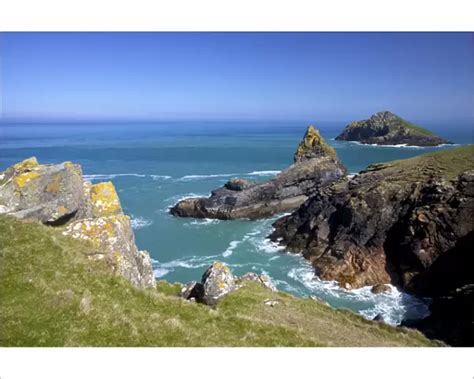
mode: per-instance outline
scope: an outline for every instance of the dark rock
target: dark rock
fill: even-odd
[[[186,299],[188,300],[193,299],[202,299],[204,295],[204,288],[202,284],[194,281],[192,282],[187,284],[182,288],[181,292],[181,296]]]
[[[382,314],[378,314],[371,320],[375,321],[380,322],[385,322],[385,320]]]
[[[186,217],[228,219],[246,218],[255,219],[267,217],[287,211],[295,209],[321,188],[337,180],[344,178],[347,171],[339,161],[333,148],[327,145],[316,129],[310,125],[294,157],[295,163],[271,180],[266,182],[255,184],[239,179],[235,179],[218,189],[213,191],[209,198],[190,198],[180,201],[170,209],[170,213],[175,216]]]
[[[389,145],[400,145],[402,144],[410,146],[436,146],[442,144],[451,143],[448,141],[435,135],[428,130],[420,127],[409,122],[390,112],[386,111],[376,113],[366,120],[359,121],[355,121],[348,125],[340,135],[336,137],[336,140],[356,141],[366,144]]]
[[[376,284],[378,285],[374,285],[371,289],[371,292],[374,294],[378,294],[382,293],[391,292],[391,287],[387,285],[383,284]]]
[[[251,187],[251,186],[255,185],[255,182],[243,179],[235,178],[234,178],[230,180],[223,186],[228,189],[234,191],[241,191]]]
[[[457,242],[473,230],[472,215],[474,211],[474,173],[470,170],[474,163],[474,145],[425,155],[403,161],[391,162],[368,169],[349,181],[337,183],[319,192],[292,214],[275,222],[271,239],[284,245],[291,251],[300,252],[311,261],[320,277],[325,280],[335,280],[343,285],[347,283],[354,287],[390,283],[423,295],[428,293],[421,280],[435,261],[457,247]]]

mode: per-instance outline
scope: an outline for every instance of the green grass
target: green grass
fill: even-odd
[[[156,289],[139,290],[124,280],[111,274],[103,262],[88,260],[84,255],[91,249],[88,244],[63,236],[60,230],[33,223],[25,223],[8,216],[0,215],[0,346],[432,346],[436,344],[417,332],[368,321],[348,311],[338,311],[316,301],[299,299],[284,293],[276,293],[252,283],[224,297],[215,309],[203,305],[185,301],[178,296],[181,285],[159,282]],[[264,301],[270,298],[279,302],[275,307],[265,306]]]
[[[427,136],[434,136],[435,134],[429,130],[417,125],[398,117],[400,123],[409,129],[410,129],[418,133],[419,134]]]
[[[447,180],[453,180],[463,173],[469,170],[474,170],[474,144],[423,154],[413,158],[393,161],[378,165],[374,165],[380,168],[386,167],[392,170],[396,170],[408,180],[425,180],[427,176],[441,177]]]

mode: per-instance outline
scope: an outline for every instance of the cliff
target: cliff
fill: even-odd
[[[451,143],[440,137],[435,135],[430,131],[407,121],[396,115],[388,111],[376,113],[366,120],[358,121],[353,122],[346,127],[341,134],[336,137],[336,140],[357,141],[366,144],[389,145],[426,146],[436,146],[442,144]]]
[[[298,299],[282,292],[276,292],[254,281],[234,281],[238,288],[220,297],[216,305],[210,306],[184,299],[181,295],[182,285],[159,282],[154,287],[138,288],[121,276],[113,274],[105,260],[91,260],[87,257],[96,250],[90,241],[64,236],[61,229],[42,225],[36,222],[24,222],[12,216],[0,214],[0,346],[437,346],[420,333],[406,328],[396,328],[377,322],[368,321],[346,310],[335,310],[320,302],[310,299]],[[221,285],[216,287],[207,282],[211,279],[220,280],[219,276],[208,272],[205,276],[206,291],[220,291]]]
[[[240,179],[233,179],[221,188],[214,190],[209,198],[191,198],[180,201],[169,212],[174,216],[185,217],[229,219],[246,218],[253,219],[264,218],[279,213],[295,209],[321,188],[346,175],[346,170],[337,157],[333,148],[328,145],[314,127],[309,126],[294,156],[294,164],[269,181],[261,183],[255,183]]]
[[[154,286],[155,282],[149,255],[146,251],[139,251],[135,244],[129,217],[123,214],[118,196],[112,182],[93,184],[83,180],[81,166],[69,162],[53,165],[40,165],[35,158],[29,158],[10,167],[0,174],[0,213],[8,214],[27,221],[36,221],[55,228],[59,228],[64,235],[69,235],[74,238],[89,241],[94,247],[94,251],[89,254],[89,258],[104,260],[112,271],[123,276],[136,286],[145,287]]]
[[[472,254],[468,255],[465,240],[472,238],[474,206],[474,145],[422,155],[415,158],[370,166],[349,181],[339,182],[315,195],[291,215],[277,221],[270,239],[280,242],[293,252],[301,252],[311,262],[322,279],[338,281],[341,285],[355,287],[385,283],[391,283],[422,296],[444,296],[473,283],[472,274],[465,273],[462,267],[472,267]],[[470,316],[464,312],[451,316],[466,320],[465,324],[472,326],[472,310]]]

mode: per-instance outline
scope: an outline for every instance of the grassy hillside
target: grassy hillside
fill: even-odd
[[[423,154],[413,158],[394,161],[376,165],[378,167],[391,167],[397,170],[408,179],[421,179],[426,175],[432,175],[444,177],[446,179],[451,180],[456,178],[470,168],[474,171],[474,145],[467,145],[465,146]]]
[[[180,286],[160,281],[156,289],[138,290],[123,279],[111,275],[102,262],[88,260],[85,255],[92,250],[88,244],[61,235],[61,231],[34,223],[24,223],[3,214],[0,218],[0,346],[431,346],[435,344],[417,332],[368,321],[348,311],[336,311],[316,301],[298,299],[283,293],[274,293],[255,284],[249,284],[223,298],[215,309],[183,300],[178,297]],[[263,304],[268,298],[280,302],[273,307]]]

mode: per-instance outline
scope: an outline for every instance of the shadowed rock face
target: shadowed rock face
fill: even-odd
[[[356,141],[366,144],[389,145],[397,145],[404,144],[410,146],[436,146],[442,144],[451,143],[423,128],[417,126],[388,111],[376,113],[366,120],[359,121],[355,121],[348,125],[340,135],[336,137],[336,140]]]
[[[371,166],[349,181],[336,183],[318,193],[292,214],[277,221],[271,239],[287,246],[291,251],[300,252],[311,261],[322,279],[333,280],[355,287],[385,283],[392,283],[423,295],[429,293],[420,280],[434,263],[456,247],[457,242],[473,230],[474,198],[474,146],[429,154],[412,159]]]
[[[263,183],[254,183],[240,179],[233,179],[221,188],[214,190],[209,198],[191,198],[180,201],[170,210],[171,214],[181,217],[232,219],[242,218],[257,219],[271,216],[275,214],[295,209],[321,188],[345,176],[347,171],[339,161],[333,148],[328,145],[314,127],[310,126],[307,131],[295,154],[294,164],[271,180]]]
[[[150,258],[147,252],[137,250],[129,217],[123,214],[118,196],[111,182],[93,184],[83,181],[81,167],[70,162],[53,165],[40,165],[35,158],[30,158],[9,168],[0,175],[0,213],[6,213],[25,220],[38,221],[47,225],[63,228],[63,234],[89,241],[97,251],[90,259],[104,259],[113,271],[127,279],[135,285],[141,287],[154,286],[155,282]]]

